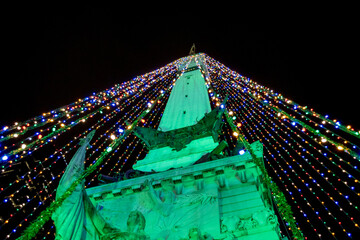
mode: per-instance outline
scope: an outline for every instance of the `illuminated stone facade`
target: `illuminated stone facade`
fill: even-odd
[[[53,216],[57,230],[57,239],[239,239],[243,240],[258,239],[279,239],[279,230],[277,218],[273,211],[268,189],[261,182],[261,172],[248,151],[235,155],[222,153],[226,144],[219,143],[217,130],[221,128],[222,106],[211,111],[206,82],[204,77],[206,70],[195,56],[182,70],[173,88],[159,126],[158,130],[134,129],[135,133],[150,149],[149,154],[134,165],[134,169],[139,170],[144,174],[138,177],[86,189],[80,186]],[[70,181],[83,170],[86,143],[69,164],[74,168],[62,176]],[[260,142],[251,143],[252,152],[259,162],[263,164],[263,150]],[[63,180],[58,190],[65,189],[67,182]],[[149,139],[151,135],[154,141]]]

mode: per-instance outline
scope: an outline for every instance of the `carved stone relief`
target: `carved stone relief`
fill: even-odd
[[[265,210],[258,211],[254,213],[251,217],[245,218],[241,218],[237,216],[231,216],[225,217],[221,219],[221,232],[226,234],[227,238],[228,239],[232,239],[235,235],[234,233],[238,231],[245,230],[245,231],[259,227],[262,227],[268,225],[273,225],[275,228],[278,224],[277,218],[275,214],[269,209],[263,209]]]
[[[104,201],[98,207],[99,212],[104,216],[105,220],[111,224],[117,230],[106,235],[101,239],[200,239],[210,239],[212,229],[220,229],[218,204],[216,194],[210,194],[204,191],[198,191],[188,194],[176,194],[175,185],[170,181],[161,181],[161,188],[154,190],[152,181],[145,181],[142,191],[131,195]],[[127,220],[119,220],[119,216],[128,216]]]

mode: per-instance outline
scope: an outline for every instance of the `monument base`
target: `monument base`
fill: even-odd
[[[138,234],[139,239],[195,239],[194,237],[202,237],[197,239],[279,239],[278,221],[269,201],[270,197],[267,189],[261,182],[260,178],[261,172],[254,163],[251,156],[248,152],[243,155],[238,155],[172,170],[86,189],[87,194],[100,215],[115,229],[104,235],[102,239],[128,239],[126,233]]]

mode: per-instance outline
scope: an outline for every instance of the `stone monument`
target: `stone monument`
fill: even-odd
[[[219,141],[225,102],[211,111],[207,85],[205,79],[206,69],[198,55],[193,54],[187,65],[183,67],[173,87],[158,129],[136,127],[133,132],[149,148],[149,152],[145,158],[134,164],[133,169],[141,176],[85,189],[81,183],[74,192],[53,215],[56,228],[56,239],[70,239],[74,240],[87,239],[95,240],[110,239],[236,239],[244,240],[263,239],[269,240],[280,239],[278,221],[273,209],[268,189],[261,181],[261,172],[254,162],[253,155],[263,163],[262,145],[259,141],[251,144],[252,155],[247,151],[235,154],[224,155],[223,151],[227,144]],[[87,137],[67,168],[58,188],[57,194],[61,194],[84,169],[84,161],[86,148],[92,136]]]

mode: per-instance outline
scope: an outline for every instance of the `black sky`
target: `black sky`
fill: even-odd
[[[89,95],[162,66],[187,54],[193,42],[197,45],[197,52],[204,52],[237,72],[279,92],[302,105],[308,105],[323,114],[329,114],[331,118],[336,118],[345,123],[360,127],[358,74],[359,44],[358,28],[354,16],[348,11],[338,11],[336,7],[331,12],[323,10],[303,11],[297,12],[293,9],[286,11],[250,14],[238,9],[231,11],[231,6],[213,11],[177,11],[175,6],[167,10],[141,12],[136,8],[122,8],[74,7],[69,9],[64,7],[41,8],[37,6],[23,6],[4,10],[2,23],[1,68],[1,109],[0,126],[18,121],[22,121]]]

